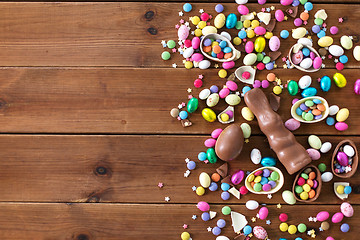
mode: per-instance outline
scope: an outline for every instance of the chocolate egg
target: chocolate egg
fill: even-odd
[[[225,161],[229,161],[235,159],[241,152],[243,145],[244,141],[244,137],[243,132],[239,124],[231,124],[231,125],[225,128],[220,135],[217,140],[215,147],[215,151],[217,155],[221,160]]]

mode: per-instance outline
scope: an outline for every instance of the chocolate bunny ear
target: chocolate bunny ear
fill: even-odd
[[[258,88],[254,88],[245,94],[244,99],[246,104],[257,118],[260,129],[266,135],[272,150],[276,153],[279,160],[285,167],[289,174],[293,174],[307,165],[312,161],[309,155],[303,146],[297,142],[294,135],[287,129],[286,129],[280,116],[275,112],[273,110],[266,96],[262,90]]]
[[[269,103],[273,111],[277,112],[278,108],[279,110],[280,104],[280,97],[274,94],[275,93],[270,93],[269,96]]]

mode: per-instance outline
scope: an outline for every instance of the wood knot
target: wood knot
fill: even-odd
[[[144,16],[147,21],[151,21],[154,17],[155,13],[152,11],[147,11],[144,15]]]
[[[2,110],[6,108],[7,106],[7,102],[3,99],[0,98],[0,110]]]
[[[100,163],[99,163],[95,166],[94,170],[94,174],[97,176],[102,177],[108,177],[110,178],[112,174],[112,173],[111,169],[102,162]]]
[[[96,173],[99,175],[105,175],[107,173],[107,169],[104,167],[101,166],[96,168]]]
[[[89,240],[90,239],[88,235],[84,234],[80,234],[74,239],[79,240]]]
[[[157,35],[158,31],[156,28],[151,27],[146,30],[152,35]]]
[[[126,124],[128,122],[125,120],[121,120],[121,124]]]

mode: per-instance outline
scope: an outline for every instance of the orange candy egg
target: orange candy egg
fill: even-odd
[[[302,12],[300,15],[300,19],[304,21],[307,21],[309,18],[309,14],[306,12]]]
[[[309,175],[308,175],[310,180],[314,180],[316,176],[316,173],[314,172],[310,172]]]
[[[251,187],[254,188],[255,182],[253,182],[255,181],[251,182]]]
[[[220,175],[217,173],[213,173],[211,177],[211,179],[215,182],[221,181],[220,180]]]
[[[224,58],[227,59],[231,58],[232,57],[232,53],[231,52],[229,53],[224,54]]]
[[[211,46],[204,46],[203,49],[203,51],[208,53],[211,52],[211,48],[212,50]]]
[[[321,114],[321,111],[317,109],[313,109],[315,110],[312,110],[312,114],[316,116]]]
[[[276,77],[274,73],[269,73],[267,76],[267,80],[271,82],[275,81]]]
[[[317,107],[317,109],[321,111],[325,111],[325,106],[322,104],[318,104]]]
[[[310,199],[315,197],[316,193],[315,190],[311,189],[308,194],[308,195]]]
[[[213,45],[213,51],[216,55],[217,54],[221,52],[221,47],[219,45],[215,45],[214,47]]]
[[[308,178],[307,183],[311,188],[312,186],[313,188],[314,184],[313,180],[309,179]]]

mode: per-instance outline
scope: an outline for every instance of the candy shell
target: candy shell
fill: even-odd
[[[348,125],[344,122],[338,122],[335,124],[335,128],[339,131],[344,131],[348,129]]]
[[[198,49],[200,45],[200,38],[198,37],[194,37],[191,42],[193,50],[194,49]]]
[[[353,157],[355,155],[355,151],[353,147],[349,145],[345,145],[343,148],[343,152],[349,157]]]
[[[198,67],[201,69],[205,69],[209,68],[211,63],[210,62],[209,60],[203,60],[200,62],[199,63]]]
[[[213,26],[207,26],[203,28],[202,31],[202,35],[206,36],[206,35],[210,34],[214,34],[217,33],[217,28]]]
[[[265,50],[266,43],[265,38],[260,36],[261,37],[259,37],[255,40],[254,47],[255,51],[259,53],[263,52],[264,48]],[[259,33],[258,35],[260,35]],[[251,63],[250,65],[252,65]]]
[[[219,101],[219,94],[217,93],[212,93],[207,99],[206,103],[208,107],[212,107],[216,106]]]
[[[223,130],[220,128],[213,130],[211,134],[211,137],[215,139],[217,139]]]
[[[336,121],[341,122],[347,121],[346,120],[349,116],[349,110],[347,108],[343,108],[341,109],[340,109],[336,115]]]
[[[320,149],[322,145],[322,143],[319,137],[315,135],[310,135],[308,138],[308,142],[311,147],[315,149]]]
[[[179,29],[178,30],[178,38],[181,40],[186,40],[189,35],[189,28],[185,25],[181,25]]]
[[[312,66],[313,62],[314,61],[310,58],[307,58],[303,59],[300,63],[300,67],[304,68],[305,70],[310,68]]]
[[[205,140],[204,145],[209,148],[214,147],[216,142],[216,140],[212,138]]]
[[[330,77],[326,76],[323,76],[320,81],[320,86],[322,90],[322,91],[327,92],[330,90],[331,86],[331,81]]]
[[[255,27],[254,31],[256,35],[265,35],[266,31],[266,29],[265,28],[261,26],[256,26],[258,27]]]
[[[238,95],[234,94],[230,94],[225,98],[225,102],[230,105],[234,106],[239,104],[241,100],[241,99]]]
[[[252,121],[254,119],[254,115],[248,107],[243,107],[241,111],[242,116],[245,120],[250,121]]]
[[[251,136],[251,129],[250,125],[246,123],[242,123],[240,126],[243,132],[244,138],[247,139]]]
[[[181,240],[189,240],[190,238],[190,234],[187,232],[183,232],[181,235]]]
[[[245,56],[243,60],[244,65],[248,66],[252,65],[256,62],[257,58],[257,55],[255,53],[251,53],[246,55]]]
[[[287,6],[293,3],[293,0],[280,0],[280,2],[283,6]]]
[[[352,217],[354,213],[354,210],[351,204],[347,202],[343,202],[340,207],[341,211],[342,214],[346,217]]]
[[[316,69],[320,69],[322,65],[322,59],[319,57],[315,57],[313,61],[313,67]]]
[[[230,240],[228,237],[224,236],[219,236],[215,239],[218,240]]]
[[[354,90],[355,94],[360,95],[360,79],[357,79],[354,84]]]
[[[225,24],[228,29],[234,28],[237,22],[237,16],[233,13],[231,13],[227,16]]]
[[[251,41],[247,41],[245,45],[245,49],[246,53],[252,53],[254,49],[254,43]]]
[[[332,217],[332,219],[331,219],[333,223],[338,223],[342,221],[344,216],[341,212],[339,212],[335,213]]]
[[[235,62],[233,61],[227,61],[229,62],[224,62],[222,63],[222,67],[225,69],[230,69],[234,67],[235,66]]]
[[[236,185],[240,184],[243,179],[245,175],[244,171],[240,170],[236,172],[231,176],[231,182],[235,185]]]
[[[210,96],[211,92],[209,89],[203,89],[199,94],[199,99],[204,100],[208,98]]]
[[[249,14],[249,9],[245,6],[247,5],[239,5],[237,9],[238,11],[241,15],[245,15]]]

